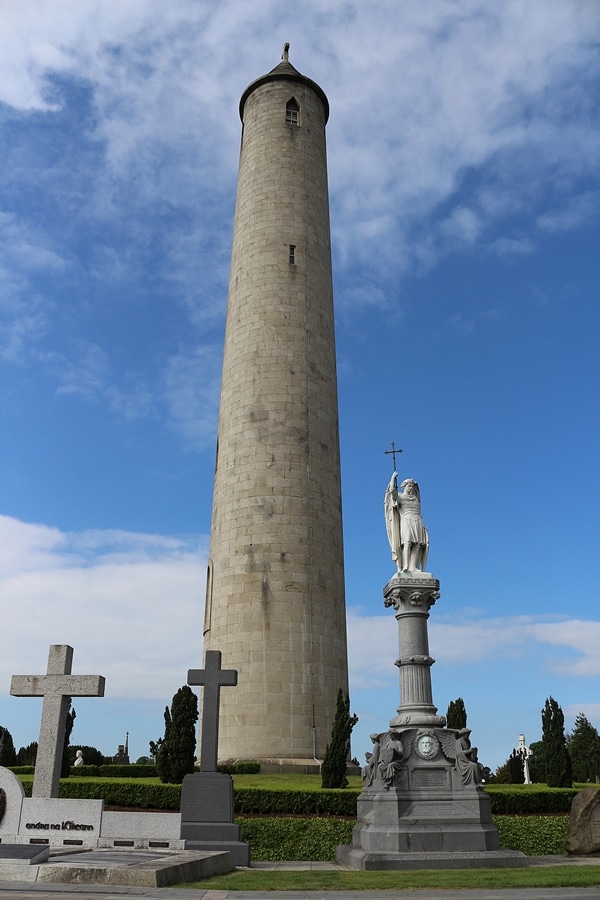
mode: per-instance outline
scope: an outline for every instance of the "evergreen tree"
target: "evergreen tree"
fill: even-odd
[[[17,756],[14,745],[12,736],[8,729],[0,725],[0,766],[10,767],[17,765]]]
[[[338,692],[335,716],[330,741],[327,746],[321,770],[322,782],[322,788],[343,788],[347,786],[346,769],[347,763],[350,753],[350,741],[352,729],[358,721],[358,717],[350,714],[350,704],[348,694],[345,699],[341,687]]]
[[[531,755],[529,758],[529,770],[532,783],[546,783],[546,772],[545,751],[543,741],[537,741],[530,744]]]
[[[21,747],[17,753],[17,766],[35,766],[36,762],[38,746],[38,742],[34,741],[25,747]]]
[[[574,782],[593,782],[600,774],[600,736],[596,728],[591,724],[583,713],[579,713],[575,720],[573,732],[567,737],[567,748],[571,759],[573,778]]]
[[[81,749],[84,761],[84,765],[90,765],[101,766],[110,762],[110,758],[104,756],[97,748],[86,745],[69,745],[68,750],[68,756],[70,765],[73,765],[75,761],[77,751]]]
[[[446,716],[447,722],[447,728],[452,729],[459,730],[467,727],[467,713],[463,699],[459,696],[455,701],[451,701],[448,707]]]
[[[194,773],[196,741],[196,725],[198,718],[198,698],[188,685],[184,685],[173,697],[171,708],[165,707],[165,732],[162,740],[153,744],[157,751],[156,761],[158,774],[162,782],[182,783],[184,775]]]
[[[572,787],[572,774],[571,759],[567,749],[564,728],[564,716],[561,708],[555,699],[549,696],[541,713],[542,719],[542,738],[546,759],[546,782],[549,787]]]
[[[161,781],[169,784],[171,771],[169,747],[169,741],[172,723],[169,707],[165,705],[164,716],[165,726],[164,737],[157,742],[158,750],[156,758],[157,773]]]
[[[524,775],[523,758],[517,749],[513,749],[512,753],[507,762],[510,775],[510,784],[523,784],[525,779]]]
[[[73,730],[74,722],[76,715],[75,709],[71,709],[71,701],[69,698],[69,706],[66,719],[61,770],[60,777],[65,778],[69,777],[70,771],[69,753],[68,753],[71,734]]]

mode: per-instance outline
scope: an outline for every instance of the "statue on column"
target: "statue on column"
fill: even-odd
[[[397,480],[398,475],[395,470],[385,493],[384,506],[387,533],[393,560],[397,566],[398,572],[425,570],[429,549],[428,533],[421,516],[420,492],[418,483],[412,479],[406,479],[401,483],[399,492]]]

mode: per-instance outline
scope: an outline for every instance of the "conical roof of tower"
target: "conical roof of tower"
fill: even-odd
[[[315,82],[302,74],[290,63],[288,59],[283,59],[279,64],[268,73],[255,80],[245,89],[240,100],[239,108],[240,116],[243,122],[243,114],[245,102],[249,96],[257,87],[274,80],[288,80],[302,83],[313,90],[321,99],[323,103],[325,112],[325,122],[327,122],[329,114],[329,105],[328,100],[322,88]]]

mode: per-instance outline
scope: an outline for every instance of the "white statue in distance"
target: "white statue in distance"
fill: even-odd
[[[429,549],[428,533],[421,516],[420,492],[418,483],[412,479],[405,479],[400,486],[402,490],[398,492],[397,473],[395,470],[385,493],[384,506],[387,533],[393,560],[397,566],[398,572],[425,570]]]

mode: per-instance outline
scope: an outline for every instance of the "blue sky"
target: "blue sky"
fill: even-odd
[[[440,579],[442,595],[429,618],[434,700],[441,711],[462,695],[482,761],[494,768],[506,759],[522,731],[529,742],[540,738],[540,710],[551,693],[563,707],[569,728],[580,710],[600,729],[600,632],[597,547],[600,530],[598,387],[600,184],[600,8],[595,0],[443,0],[369,3],[307,0],[299,11],[271,0],[128,0],[126,4],[84,0],[22,0],[0,7],[0,556],[0,723],[11,730],[17,746],[38,738],[40,701],[9,697],[10,676],[44,672],[50,642],[74,645],[74,672],[106,675],[106,699],[77,700],[74,740],[113,754],[129,730],[132,757],[143,755],[163,730],[162,709],[202,657],[201,635],[221,357],[240,133],[238,102],[245,85],[277,64],[285,40],[294,66],[323,86],[331,104],[328,149],[338,353],[343,497],[352,710],[359,715],[352,751],[362,760],[371,732],[384,730],[398,704],[397,639],[394,615],[383,607],[382,588],[393,573],[382,513],[391,441],[403,448],[399,474],[418,479],[432,546],[428,568]]]

